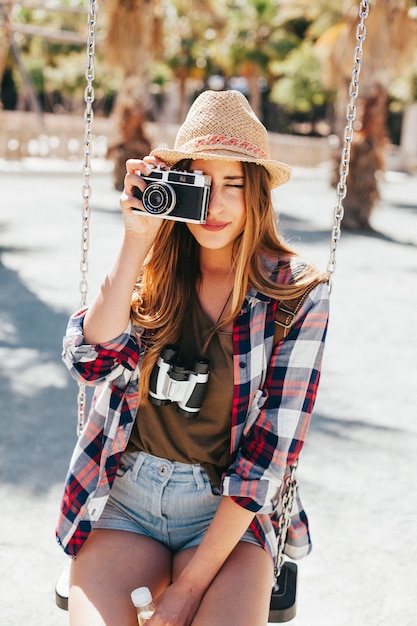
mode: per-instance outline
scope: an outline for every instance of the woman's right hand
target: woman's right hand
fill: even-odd
[[[161,227],[163,220],[154,217],[150,217],[143,207],[141,200],[134,195],[134,188],[136,187],[143,191],[146,187],[146,183],[138,172],[147,175],[151,172],[149,165],[155,166],[163,162],[155,157],[146,156],[143,160],[133,159],[129,159],[126,164],[126,172],[124,183],[124,189],[120,198],[120,204],[123,216],[126,234],[141,237],[145,237],[153,240]],[[131,210],[136,208],[136,211]]]
[[[146,182],[135,172],[149,173],[148,164],[157,165],[159,161],[152,157],[146,157],[142,160],[131,159],[127,161],[124,189],[121,196],[120,201],[124,222],[125,232],[121,246],[117,257],[98,293],[88,310],[84,322],[84,343],[95,344],[107,342],[117,337],[126,329],[130,316],[132,293],[141,269],[161,227],[163,220],[150,217],[143,208],[142,202],[133,195],[134,187],[139,187],[142,191],[146,186]],[[132,206],[139,211],[132,212]]]

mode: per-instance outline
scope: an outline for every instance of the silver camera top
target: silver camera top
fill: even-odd
[[[135,172],[143,178],[159,179],[164,181],[182,184],[202,186],[206,187],[211,185],[211,177],[207,175],[201,170],[196,169],[194,170],[178,170],[170,167],[162,163],[157,165],[149,164],[148,168],[153,171],[146,175],[139,171]],[[190,178],[190,175],[195,177],[194,179]],[[171,176],[172,173],[175,176]]]
[[[132,194],[141,199],[144,210],[151,216],[180,221],[199,223],[205,223],[207,214],[210,193],[211,177],[198,170],[189,171],[172,169],[163,164],[151,165],[148,175],[137,170],[138,175],[147,182],[147,186],[142,192],[135,186]]]

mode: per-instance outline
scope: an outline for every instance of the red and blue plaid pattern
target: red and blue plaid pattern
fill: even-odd
[[[298,457],[306,437],[317,391],[328,318],[328,286],[320,283],[305,299],[286,338],[274,348],[274,319],[277,303],[254,290],[249,292],[240,315],[235,320],[233,333],[234,371],[234,395],[232,413],[231,443],[232,463],[222,480],[222,492],[244,507],[257,513],[251,527],[273,558],[277,554],[277,521],[280,511],[279,494],[289,467]],[[57,539],[67,553],[75,557],[103,509],[108,497],[121,455],[127,444],[138,407],[138,380],[143,353],[142,330],[129,325],[125,332],[111,342],[95,346],[84,345],[82,327],[84,315],[82,311],[71,317],[64,343],[64,360],[74,377],[88,384],[97,386],[87,422],[74,450],[66,482],[57,529]],[[285,553],[292,558],[301,558],[309,553],[311,545],[307,518],[297,494],[285,546]],[[264,259],[277,283],[290,283],[302,260],[297,259]]]

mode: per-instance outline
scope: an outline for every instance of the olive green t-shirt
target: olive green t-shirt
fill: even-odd
[[[207,391],[199,413],[192,417],[184,417],[177,412],[175,403],[163,406],[155,406],[148,400],[140,405],[130,439],[128,449],[138,449],[147,453],[173,461],[193,464],[198,463],[202,465],[215,485],[219,486],[222,473],[230,465],[230,438],[233,391],[233,356],[232,333],[219,330],[212,338],[204,356],[210,361]],[[200,356],[206,338],[214,324],[205,314],[197,300],[191,309],[178,345],[180,347],[178,361],[191,369],[195,358]]]

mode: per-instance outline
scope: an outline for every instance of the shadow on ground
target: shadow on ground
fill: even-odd
[[[319,244],[328,245],[331,237],[331,226],[325,230],[319,230],[313,221],[302,219],[283,213],[280,216],[280,228],[286,239],[289,243],[299,241],[310,244]],[[399,239],[385,232],[376,229],[364,230],[351,230],[344,227],[342,220],[341,229],[341,238],[367,238],[378,239],[388,243],[398,244],[399,245],[416,247],[416,243],[412,240],[408,241]],[[415,210],[417,208],[411,205],[407,207],[402,206],[400,207]]]
[[[0,385],[2,434],[0,440],[0,474],[2,483],[25,487],[36,492],[46,491],[54,484],[63,482],[70,454],[75,441],[76,402],[77,386],[70,378],[60,359],[62,340],[68,317],[66,313],[56,311],[50,308],[23,284],[17,272],[7,268],[0,260]],[[5,250],[0,248],[0,259]]]

